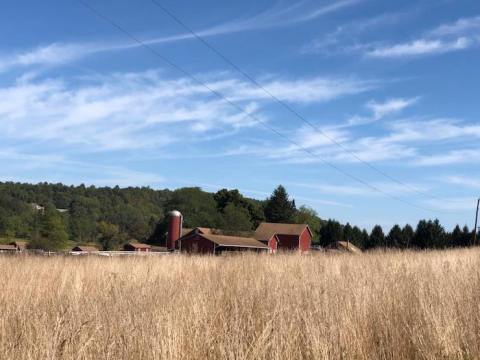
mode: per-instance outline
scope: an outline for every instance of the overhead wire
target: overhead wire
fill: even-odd
[[[284,108],[325,138],[345,152],[351,155],[356,160],[389,180],[394,182],[420,195],[442,201],[449,200],[440,198],[422,191],[415,187],[398,179],[359,156],[353,151],[344,145],[344,144],[328,134],[315,124],[307,119],[287,103],[274,94],[254,78],[241,68],[203,37],[196,32],[177,16],[157,0],[150,0],[150,1],[189,33],[196,39],[218,56],[226,63],[261,90]]]
[[[218,91],[213,88],[196,76],[183,68],[165,56],[150,45],[146,43],[109,17],[94,7],[84,0],[75,0],[87,9],[119,31],[131,40],[147,50],[167,64],[209,91],[216,96],[243,114],[250,118],[286,141],[293,145],[299,150],[304,152],[347,177],[387,197],[418,209],[429,212],[436,213],[440,211],[425,207],[417,204],[408,200],[402,198],[383,190],[378,187],[343,169],[295,141],[250,112],[247,111]]]

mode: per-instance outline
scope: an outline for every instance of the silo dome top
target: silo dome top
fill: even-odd
[[[176,210],[171,210],[173,211],[170,211],[169,215],[175,217],[180,217],[182,216],[180,212]]]

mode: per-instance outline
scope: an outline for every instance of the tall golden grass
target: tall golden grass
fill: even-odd
[[[480,358],[480,250],[457,250],[432,252],[376,253],[356,256],[319,254],[307,256],[289,254],[274,256],[249,254],[225,257],[176,256],[128,258],[66,257],[47,258],[27,256],[0,256],[0,359],[324,359],[427,359],[448,358],[469,359]]]

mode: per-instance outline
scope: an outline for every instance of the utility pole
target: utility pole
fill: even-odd
[[[473,246],[475,246],[477,241],[477,232],[478,230],[477,225],[478,221],[478,217],[480,202],[480,197],[477,201],[476,215],[475,220],[475,224],[473,238]]]

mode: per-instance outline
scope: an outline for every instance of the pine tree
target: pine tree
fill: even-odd
[[[362,231],[359,227],[355,226],[354,226],[352,230],[352,238],[351,243],[360,248],[364,248],[364,241],[362,233]]]
[[[411,246],[413,239],[414,235],[414,231],[411,225],[407,224],[403,227],[402,232],[402,242],[401,247],[403,248],[407,248]]]
[[[343,232],[342,225],[338,222],[334,220],[330,219],[320,228],[320,242],[321,246],[328,246],[329,244],[343,240]]]
[[[371,235],[370,233],[368,244],[365,248],[373,248],[383,246],[385,246],[385,236],[382,228],[380,225],[376,225],[372,230]]]
[[[453,246],[458,247],[463,246],[464,235],[458,224],[457,224],[452,232],[450,236],[450,242],[451,246]]]
[[[277,223],[290,223],[294,221],[296,211],[295,202],[290,200],[287,192],[285,188],[280,184],[274,191],[270,198],[266,200],[265,209],[265,214],[267,221]]]
[[[402,230],[399,225],[395,224],[391,229],[387,237],[387,246],[392,247],[401,248],[402,246],[402,236],[403,238]]]
[[[351,225],[347,222],[347,223],[343,228],[343,240],[351,243],[353,239],[353,229]]]

